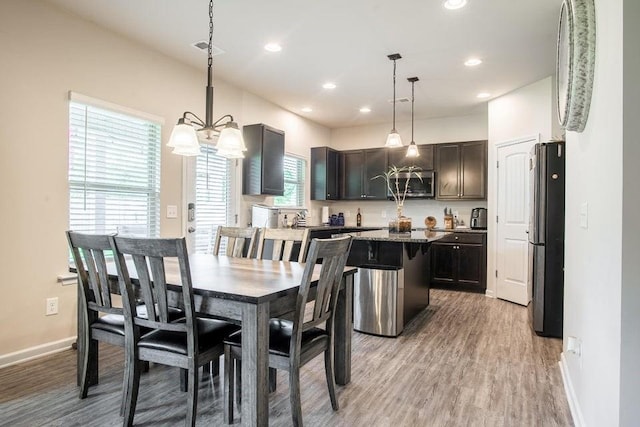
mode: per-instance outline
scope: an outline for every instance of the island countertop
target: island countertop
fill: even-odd
[[[357,232],[347,233],[348,235],[352,236],[354,240],[385,241],[390,242],[427,243],[429,243],[440,239],[450,234],[451,232],[422,230],[415,230],[410,233],[391,233],[385,229],[381,230],[377,230]]]

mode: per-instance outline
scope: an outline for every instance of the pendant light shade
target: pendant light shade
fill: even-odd
[[[406,157],[419,157],[419,153],[418,148],[414,140],[414,111],[415,91],[414,93],[415,82],[419,80],[418,77],[411,77],[407,79],[412,85],[412,97],[411,101],[412,105],[411,112],[411,141],[407,150]]]
[[[395,128],[391,130],[391,131],[387,137],[386,144],[385,142],[385,147],[399,147],[403,146],[402,141],[400,136],[397,132]]]
[[[192,156],[200,154],[200,147],[197,135],[195,130],[188,119],[181,118],[173,129],[167,146],[174,148],[173,153],[188,156]]]
[[[237,123],[231,121],[226,124],[224,128],[220,131],[220,135],[218,139],[217,147],[219,151],[240,153],[241,152],[247,151],[241,132],[238,127]]]
[[[212,60],[213,26],[213,1],[209,0],[209,32],[208,55],[208,70],[206,92],[205,117],[204,121],[190,111],[185,111],[172,131],[167,146],[174,148],[173,153],[185,156],[194,156],[200,154],[200,148],[199,139],[211,144],[218,137],[218,155],[229,158],[243,158],[246,150],[242,135],[232,115],[225,115],[213,122],[213,81]],[[195,129],[194,124],[200,127]]]
[[[389,148],[399,147],[403,146],[401,138],[399,134],[396,129],[395,117],[396,101],[396,61],[402,57],[399,53],[388,55],[388,58],[393,61],[393,123],[392,128],[386,140],[385,147],[391,147]]]

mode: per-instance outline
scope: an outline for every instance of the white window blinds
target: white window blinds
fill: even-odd
[[[160,219],[160,168],[161,124],[134,116],[70,100],[69,117],[69,226],[71,230],[92,233],[107,233],[118,232],[122,234],[150,237],[159,237]]]
[[[229,160],[217,155],[217,150],[212,146],[202,144],[202,155],[197,157],[196,174],[196,212],[195,253],[210,253],[216,230],[219,225],[227,225],[230,209],[231,170]]]
[[[275,197],[274,202],[274,206],[303,206],[305,201],[304,196],[306,162],[304,159],[292,156],[285,156],[283,164],[284,170],[284,195]]]

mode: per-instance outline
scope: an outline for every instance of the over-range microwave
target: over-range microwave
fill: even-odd
[[[404,172],[398,173],[398,188],[400,193],[403,193],[408,179],[408,186],[406,196],[406,198],[435,198],[435,176],[434,171],[420,171],[418,172]],[[392,178],[390,183],[395,193],[396,189],[396,185],[395,178]],[[390,192],[388,194],[389,198],[394,198]]]

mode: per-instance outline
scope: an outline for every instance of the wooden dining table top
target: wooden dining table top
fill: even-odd
[[[199,254],[189,255],[189,261],[194,294],[223,299],[253,303],[261,303],[271,301],[296,292],[301,282],[305,267],[304,263],[278,261]],[[165,259],[166,279],[169,287],[179,285],[180,279],[177,260]],[[320,264],[318,264],[312,277],[312,281],[319,280]],[[345,267],[344,271],[345,275],[353,274],[358,270],[354,267]],[[134,268],[129,268],[132,280],[136,280]]]

